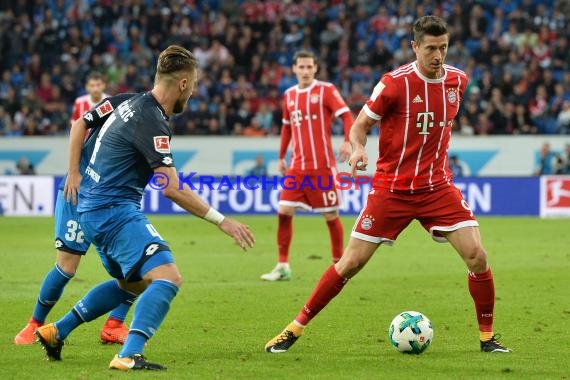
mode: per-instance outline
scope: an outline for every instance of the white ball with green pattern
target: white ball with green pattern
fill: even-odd
[[[404,353],[419,354],[426,350],[430,345],[433,339],[433,330],[431,322],[424,314],[416,311],[405,311],[397,315],[391,322],[389,330],[389,338],[392,345],[397,351]]]

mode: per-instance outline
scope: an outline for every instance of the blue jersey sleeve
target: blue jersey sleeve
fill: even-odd
[[[170,143],[172,133],[165,118],[161,115],[156,114],[161,112],[154,108],[152,115],[144,115],[133,137],[133,144],[138,151],[143,155],[151,169],[164,166],[167,167],[175,167],[171,152]]]
[[[106,98],[99,103],[91,110],[87,112],[83,115],[83,119],[88,129],[94,128],[101,127],[113,111],[116,108],[122,103],[136,95],[136,93],[123,93],[125,94],[120,94]]]

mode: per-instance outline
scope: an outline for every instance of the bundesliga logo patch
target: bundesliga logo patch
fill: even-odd
[[[170,152],[170,141],[168,136],[154,136],[154,147],[157,152],[165,154],[169,154]]]
[[[99,117],[102,117],[108,114],[113,111],[113,107],[110,102],[109,100],[108,100],[103,103],[96,108],[96,111]]]

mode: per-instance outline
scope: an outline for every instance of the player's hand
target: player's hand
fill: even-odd
[[[243,224],[230,218],[225,217],[223,221],[218,226],[223,232],[232,237],[237,244],[245,251],[249,248],[253,248],[255,242],[255,238],[252,232],[250,231],[249,226]]]
[[[79,173],[72,173],[68,173],[68,174],[64,188],[64,196],[67,202],[72,202],[75,206],[77,203],[77,197],[82,177]]]
[[[346,141],[344,142],[343,142],[339,149],[339,151],[338,158],[340,162],[344,162],[350,157],[352,149],[351,146],[350,142]]]
[[[357,170],[361,171],[365,171],[367,167],[368,161],[366,150],[363,148],[357,148],[351,155],[348,163],[351,168],[351,173],[352,177],[356,177],[356,172]]]
[[[287,165],[285,159],[280,159],[278,162],[278,168],[279,172],[284,176],[287,170]]]

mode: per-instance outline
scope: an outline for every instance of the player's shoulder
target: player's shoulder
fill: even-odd
[[[412,62],[400,66],[384,75],[387,79],[396,80],[401,80],[407,76],[412,74],[414,71],[414,67]]]
[[[444,64],[443,67],[446,72],[449,76],[450,73],[461,77],[465,79],[468,79],[468,77],[466,73],[462,70],[454,66],[448,65],[449,64]]]
[[[144,115],[143,120],[148,122],[159,121],[163,121],[167,122],[169,119],[164,110],[160,105],[156,99],[152,95],[150,91],[138,95],[138,96],[135,100],[135,104],[133,108],[140,110],[140,114]]]
[[[296,84],[294,85],[289,87],[285,90],[283,94],[286,96],[293,94],[297,91],[298,91],[298,85]]]
[[[333,83],[325,81],[317,80],[315,82],[315,86],[318,86],[328,88],[333,88],[336,86]]]
[[[84,95],[79,96],[75,99],[75,103],[82,103],[89,102],[89,98],[90,99],[88,94],[84,94]]]

